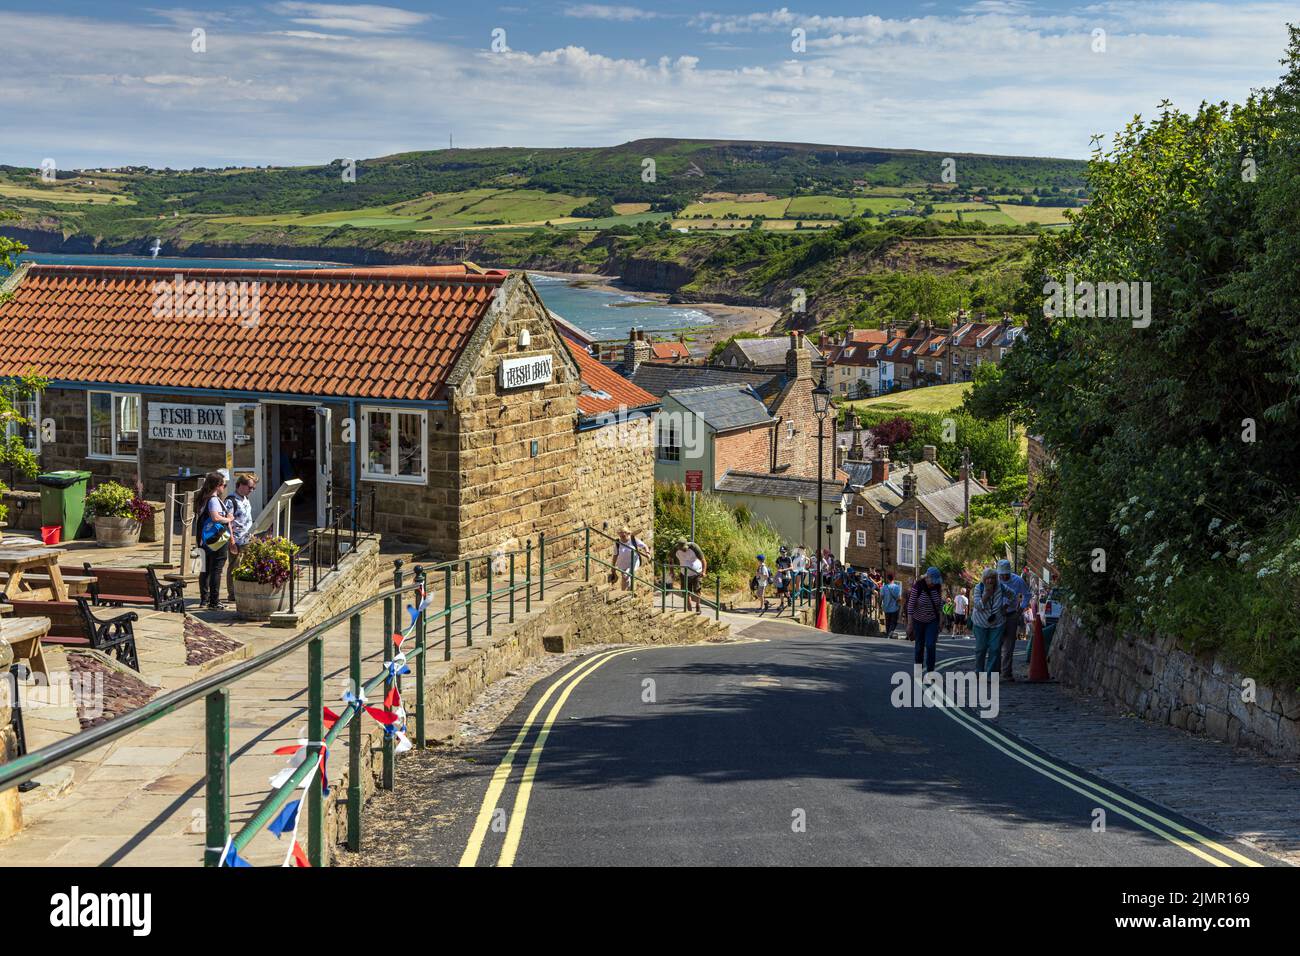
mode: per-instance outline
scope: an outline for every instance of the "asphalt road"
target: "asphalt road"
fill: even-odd
[[[397,797],[381,805],[372,825],[387,835],[361,862],[430,865],[912,865],[1238,866],[1269,862],[1269,858],[1021,742],[975,708],[896,706],[916,695],[909,643],[820,633],[780,621],[749,627],[739,643],[677,647],[642,647],[588,656],[536,685],[487,744],[470,753],[422,754],[402,763]],[[940,667],[961,672],[971,641],[941,641]]]

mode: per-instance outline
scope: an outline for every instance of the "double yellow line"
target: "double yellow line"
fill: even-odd
[[[595,671],[616,657],[646,648],[634,647],[596,654],[549,687],[530,710],[513,742],[493,774],[469,839],[459,863],[463,867],[477,865],[484,841],[513,768],[515,759],[539,715],[550,699],[559,691],[559,696],[546,715],[529,755],[515,798],[497,866],[513,866],[522,832],[529,799],[538,764],[551,729],[561,709],[575,687]]]
[[[1093,781],[1088,780],[1021,745],[994,727],[973,716],[941,691],[945,705],[940,711],[989,745],[1034,771],[1092,800],[1108,811],[1127,819],[1186,851],[1218,867],[1231,867],[1233,861],[1245,866],[1258,867],[1263,865],[1168,818],[1147,806],[1128,799]],[[946,661],[939,665],[939,670],[972,660],[973,656]]]

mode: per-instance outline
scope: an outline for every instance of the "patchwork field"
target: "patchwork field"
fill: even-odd
[[[0,181],[0,196],[17,200],[35,200],[59,203],[92,204],[111,204],[132,205],[136,202],[129,197],[108,192],[82,191],[67,185],[29,185],[19,184],[8,181]]]

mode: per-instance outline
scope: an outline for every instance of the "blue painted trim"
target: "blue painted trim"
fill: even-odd
[[[358,500],[359,442],[359,435],[360,429],[358,400],[349,400],[348,407],[349,416],[353,423],[354,432],[353,441],[349,443],[350,449],[349,461],[350,473],[350,506],[355,507]],[[427,447],[424,452],[427,456]]]
[[[387,405],[430,410],[444,410],[450,407],[447,401],[416,401],[340,396],[325,396],[289,393],[247,391],[225,391],[199,388],[79,382],[64,380],[50,380],[48,387],[72,390],[99,390],[146,394],[169,394],[203,397],[224,401],[276,400],[306,402],[325,404],[363,403],[367,405]]]

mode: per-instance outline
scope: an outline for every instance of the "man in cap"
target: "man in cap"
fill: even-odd
[[[1014,681],[1013,665],[1015,646],[1020,632],[1024,627],[1024,612],[1032,600],[1032,594],[1027,584],[1021,576],[1013,572],[1010,560],[1002,559],[997,564],[996,569],[999,583],[1004,586],[1003,595],[1005,617],[1000,645],[1001,664],[1000,677],[1002,681]]]

